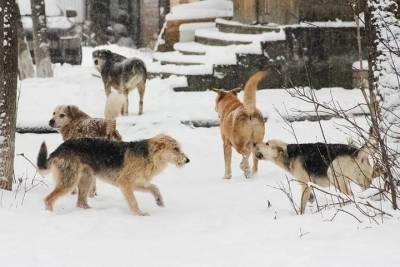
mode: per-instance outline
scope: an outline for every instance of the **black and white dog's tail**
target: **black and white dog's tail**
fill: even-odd
[[[44,176],[45,175],[50,171],[48,164],[47,147],[45,142],[44,141],[41,145],[37,158],[37,165],[39,173]]]
[[[357,156],[360,158],[364,158],[369,156],[372,155],[378,144],[373,128],[371,127],[369,132],[369,136],[368,139],[364,145],[359,149],[358,154]]]

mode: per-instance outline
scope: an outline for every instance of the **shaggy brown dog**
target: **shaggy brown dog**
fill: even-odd
[[[137,215],[148,215],[139,209],[134,193],[135,190],[150,192],[154,197],[158,206],[164,206],[163,199],[157,186],[151,183],[152,178],[164,170],[169,163],[181,167],[190,161],[182,151],[176,140],[166,135],[158,135],[152,138],[136,142],[118,142],[101,139],[86,138],[69,140],[61,144],[47,159],[47,149],[44,142],[41,147],[37,159],[37,165],[42,174],[52,172],[55,183],[55,189],[44,199],[47,210],[52,210],[55,201],[78,186],[79,190],[77,207],[88,209],[87,197],[92,181],[96,176],[120,188],[128,203],[131,211]]]
[[[106,127],[107,129],[106,120],[97,118],[92,118],[87,114],[80,110],[77,106],[71,105],[60,105],[55,108],[52,119],[50,119],[49,124],[51,127],[55,128],[60,132],[62,136],[64,141],[74,138],[106,138]],[[118,131],[116,130],[110,134],[110,139],[117,141],[122,141],[121,137]]]
[[[300,144],[288,144],[279,140],[270,140],[265,143],[260,143],[255,146],[256,157],[261,160],[270,160],[293,175],[302,187],[302,194],[300,202],[300,214],[303,214],[307,203],[311,195],[311,190],[308,183],[312,182],[320,186],[327,187],[332,185],[348,196],[352,195],[350,188],[350,181],[353,181],[365,189],[369,187],[373,179],[382,173],[370,164],[368,158],[371,153],[372,146],[371,145],[372,140],[371,137],[367,144],[360,148],[355,147],[343,144],[328,144],[322,143]]]
[[[231,165],[232,147],[234,147],[238,153],[242,155],[243,158],[240,166],[243,171],[246,178],[249,178],[251,175],[249,163],[249,158],[253,151],[253,144],[263,141],[265,130],[265,122],[262,113],[256,107],[256,91],[259,82],[266,77],[267,73],[261,71],[254,74],[246,83],[244,91],[244,100],[242,104],[237,96],[238,89],[227,91],[219,89],[211,89],[218,93],[216,101],[216,111],[218,112],[220,120],[220,126],[223,144],[225,165],[225,179],[231,179]],[[252,174],[257,173],[258,160],[253,154],[253,165]]]

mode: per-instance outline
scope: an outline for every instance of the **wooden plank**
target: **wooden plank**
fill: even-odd
[[[248,24],[254,24],[258,23],[257,12],[257,0],[235,0],[234,5],[234,19],[237,21]]]

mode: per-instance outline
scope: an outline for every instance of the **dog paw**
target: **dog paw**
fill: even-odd
[[[86,209],[90,209],[91,207],[86,203],[77,203],[77,207],[79,208]]]
[[[92,198],[96,197],[98,195],[96,191],[92,191],[94,192],[90,192],[89,197]]]
[[[140,212],[135,212],[135,215],[140,216],[149,216],[150,214],[146,212],[138,211]]]
[[[45,210],[52,212],[53,212],[53,206],[47,202],[45,202]]]
[[[244,174],[245,178],[247,179],[252,178],[252,173],[249,171],[245,171]]]
[[[156,200],[156,204],[161,207],[164,207],[165,205],[162,199],[163,198],[157,198]]]
[[[226,176],[225,174],[223,178],[226,179],[231,179],[232,177],[232,175],[230,174],[226,174]]]

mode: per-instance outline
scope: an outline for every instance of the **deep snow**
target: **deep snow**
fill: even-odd
[[[377,224],[358,214],[350,207],[344,207],[362,219],[362,224],[345,213],[338,213],[334,220],[330,221],[335,213],[334,208],[316,214],[315,206],[311,205],[304,216],[296,216],[285,195],[267,185],[276,186],[287,180],[283,171],[267,162],[260,162],[260,171],[257,177],[245,180],[239,168],[239,157],[235,152],[233,158],[233,179],[223,180],[223,157],[219,128],[192,128],[181,124],[180,120],[197,118],[216,119],[213,93],[175,93],[168,87],[175,79],[168,81],[153,80],[149,82],[145,97],[144,115],[138,118],[136,91],[131,94],[131,116],[119,120],[118,126],[125,140],[147,138],[159,133],[167,133],[179,140],[183,150],[192,161],[181,170],[171,166],[154,180],[164,197],[166,208],[159,208],[149,194],[136,193],[141,210],[151,213],[149,217],[139,217],[131,215],[119,189],[98,181],[98,196],[89,200],[92,210],[82,210],[75,208],[76,196],[68,195],[55,204],[55,213],[45,212],[42,199],[51,191],[52,177],[37,177],[31,182],[36,170],[21,156],[16,157],[16,178],[21,180],[20,186],[15,185],[13,192],[0,191],[0,257],[2,266],[305,266],[383,266],[391,267],[398,266],[400,258],[397,248],[400,237],[399,224],[400,214],[387,209],[395,216]],[[92,76],[95,72],[88,60],[90,49],[86,49],[85,66],[57,66],[54,79],[33,79],[22,82],[18,114],[20,125],[46,125],[55,104],[77,104],[93,116],[102,116],[105,98],[100,79]],[[280,138],[293,143],[295,138],[288,126],[284,124],[276,112],[274,107],[296,108],[310,111],[309,106],[291,98],[288,94],[282,91],[258,91],[258,107],[270,116],[267,126],[266,138]],[[17,134],[16,145],[16,154],[24,153],[26,157],[34,161],[41,142],[45,140],[51,152],[61,143],[61,136],[57,134],[36,135],[32,134]],[[297,122],[292,125],[300,142],[323,141],[318,122]],[[343,128],[344,120],[321,121],[329,142],[347,142],[351,134]],[[348,106],[361,100],[357,92],[338,89],[336,100]],[[330,99],[330,90],[319,91],[320,98]],[[330,201],[319,193],[316,198],[322,202]],[[357,123],[366,127],[363,118],[356,118]],[[35,187],[24,194],[24,189],[31,188],[32,182]]]

